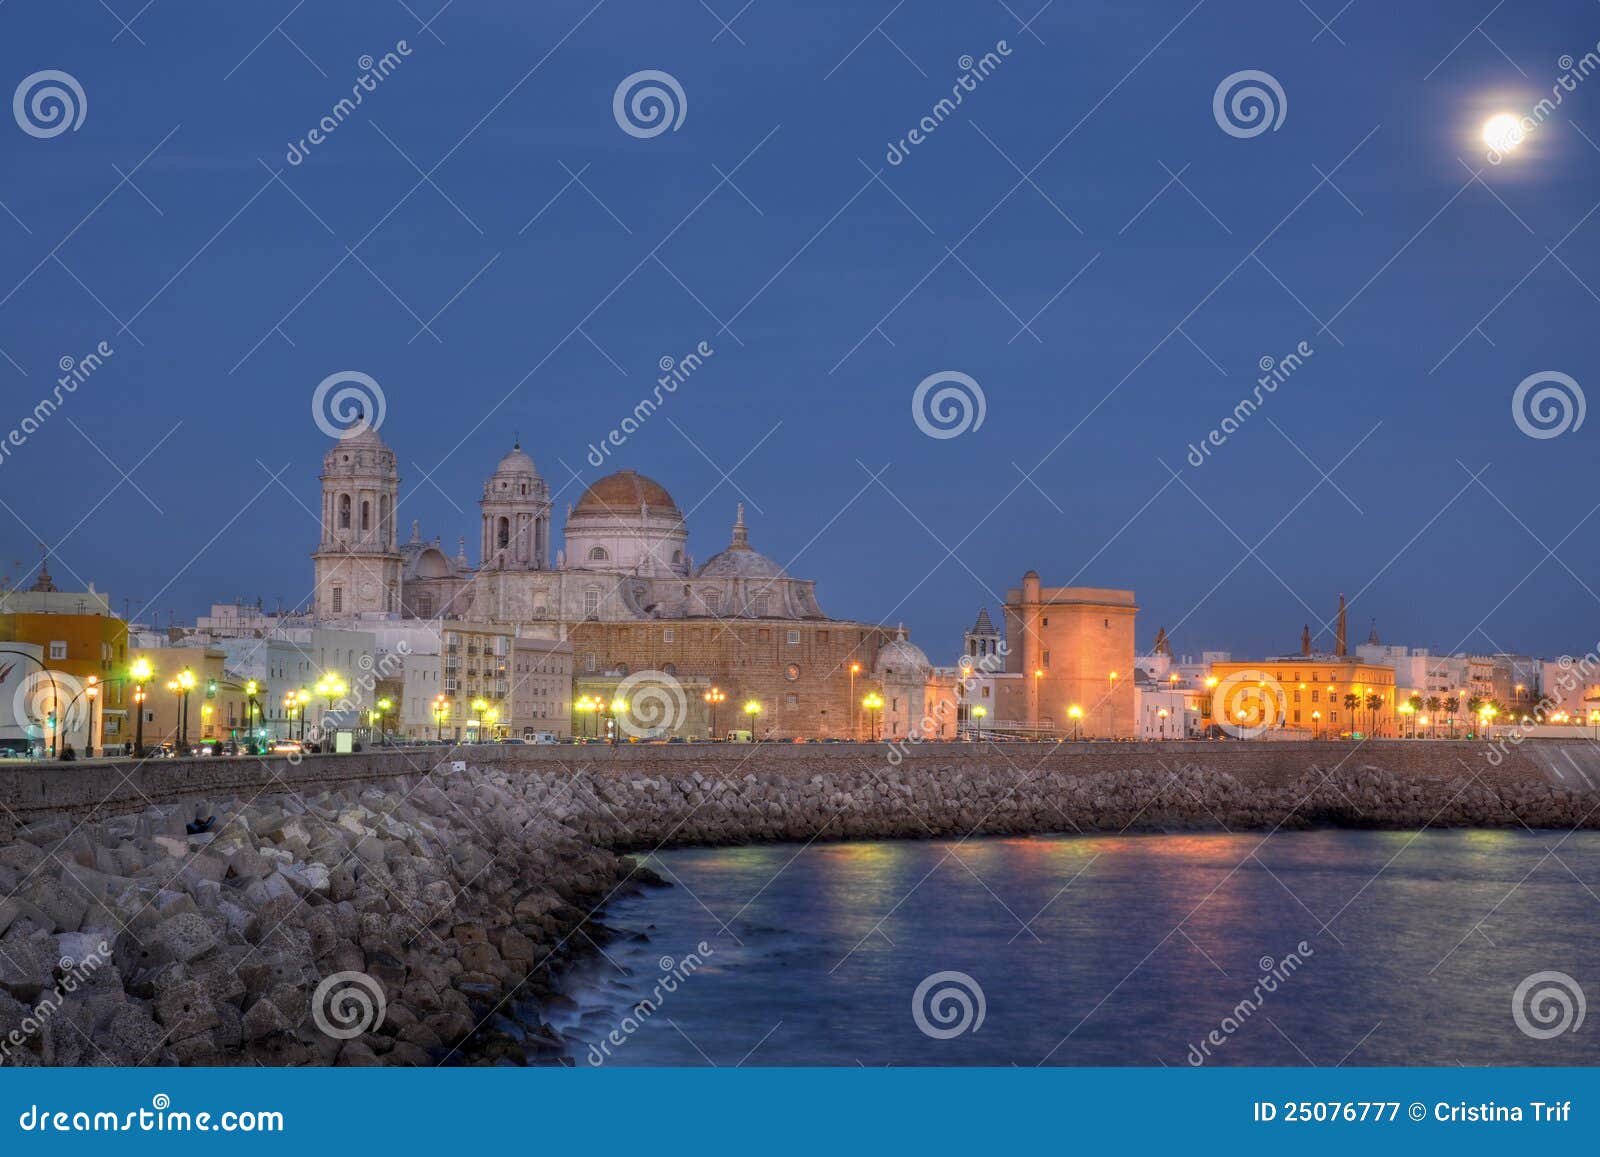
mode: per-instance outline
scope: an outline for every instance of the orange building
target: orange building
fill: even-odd
[[[92,588],[84,592],[61,591],[55,586],[45,561],[32,588],[0,595],[0,641],[37,645],[53,691],[52,704],[64,699],[65,738],[99,752],[106,744],[121,745],[131,733],[131,690],[126,681],[127,623],[111,613],[108,596]],[[46,726],[43,716],[34,723]]]
[[[1248,662],[1213,663],[1206,683],[1211,693],[1201,699],[1205,723],[1246,729],[1257,735],[1260,728],[1313,738],[1395,735],[1395,668],[1334,655],[1306,654]]]
[[[1133,591],[1078,587],[1042,588],[1038,573],[1030,570],[1023,578],[1021,587],[1009,590],[1004,610],[1007,671],[1023,674],[1024,726],[1075,734],[1084,738],[1133,738],[1136,728],[1134,689],[1135,622],[1138,609]]]

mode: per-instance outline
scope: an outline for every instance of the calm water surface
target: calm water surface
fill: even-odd
[[[1322,831],[1260,835],[1158,835],[768,846],[672,851],[649,860],[675,886],[614,903],[603,919],[626,934],[564,982],[576,1006],[551,1016],[581,1066],[613,1029],[623,1033],[603,1063],[635,1065],[774,1064],[827,1065],[1185,1065],[1214,1029],[1223,1035],[1206,1064],[1600,1064],[1600,1022],[1547,1040],[1532,1040],[1512,1019],[1512,991],[1536,971],[1559,970],[1600,995],[1600,833]],[[982,1026],[948,1040],[927,1036],[913,1019],[913,993],[926,976],[951,969],[969,975],[983,991]],[[653,1015],[622,1025],[629,1010],[704,941],[704,965],[662,997]],[[1299,968],[1227,1029],[1268,968],[1282,974],[1294,952]]]

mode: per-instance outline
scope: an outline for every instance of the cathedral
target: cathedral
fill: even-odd
[[[754,701],[762,734],[843,738],[870,733],[858,701],[863,691],[878,685],[897,710],[884,709],[880,726],[912,715],[932,664],[899,630],[827,617],[817,602],[814,581],[796,578],[752,546],[742,504],[737,509],[727,547],[699,565],[688,553],[686,517],[662,484],[628,469],[598,479],[568,508],[558,548],[550,488],[519,444],[503,457],[482,486],[477,562],[468,558],[465,536],[452,556],[413,521],[406,542],[397,537],[399,474],[395,454],[370,427],[336,441],[323,458],[321,540],[315,552],[315,616],[330,623],[399,619],[515,627],[517,635],[572,643],[575,698],[590,693],[609,702],[609,688],[636,672],[663,672],[682,687],[685,719],[676,731],[703,736],[736,725],[743,706]],[[720,720],[714,715],[713,690],[729,701]]]

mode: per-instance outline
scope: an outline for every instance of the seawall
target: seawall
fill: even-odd
[[[1491,783],[1530,778],[1576,788],[1600,787],[1600,746],[1583,739],[1540,740],[1498,750],[1483,742],[1377,740],[1358,745],[1287,742],[1202,742],[973,745],[954,743],[912,745],[897,750],[885,744],[630,745],[420,747],[290,759],[285,757],[104,760],[58,763],[0,763],[0,820],[49,815],[110,815],[193,798],[251,796],[264,792],[323,790],[393,778],[417,778],[458,760],[534,774],[633,778],[640,773],[673,775],[696,772],[714,778],[753,773],[799,779],[846,769],[904,768],[908,775],[927,770],[980,774],[988,769],[1075,775],[1200,765],[1223,772],[1246,784],[1274,787],[1290,782],[1311,767],[1374,766],[1408,777],[1451,779],[1479,775]]]
[[[1359,748],[1261,743],[1039,747],[917,747],[896,757],[880,746],[427,749],[286,761],[205,760],[5,768],[8,821],[0,831],[0,1056],[3,1064],[424,1064],[459,1061],[556,1062],[563,1048],[551,1032],[519,1030],[556,996],[560,967],[606,938],[596,920],[609,900],[654,878],[625,853],[678,844],[1092,831],[1281,830],[1311,825],[1600,827],[1600,792],[1563,785],[1528,745],[1491,765],[1479,744],[1372,744]]]

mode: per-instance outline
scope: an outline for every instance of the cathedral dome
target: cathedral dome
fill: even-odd
[[[515,475],[537,475],[537,470],[533,459],[521,449],[519,442],[501,459],[494,472],[494,476]]]
[[[616,512],[637,514],[641,506],[674,514],[679,513],[677,505],[668,492],[659,483],[630,469],[620,471],[599,479],[588,487],[574,508],[574,513],[606,514]]]
[[[880,676],[891,675],[906,677],[922,677],[932,670],[932,664],[922,649],[908,639],[903,627],[897,631],[896,638],[879,651],[875,665],[875,674]]]
[[[783,569],[774,561],[749,546],[747,529],[744,520],[744,508],[742,502],[738,507],[730,546],[703,564],[696,573],[697,578],[779,579],[788,577]]]

